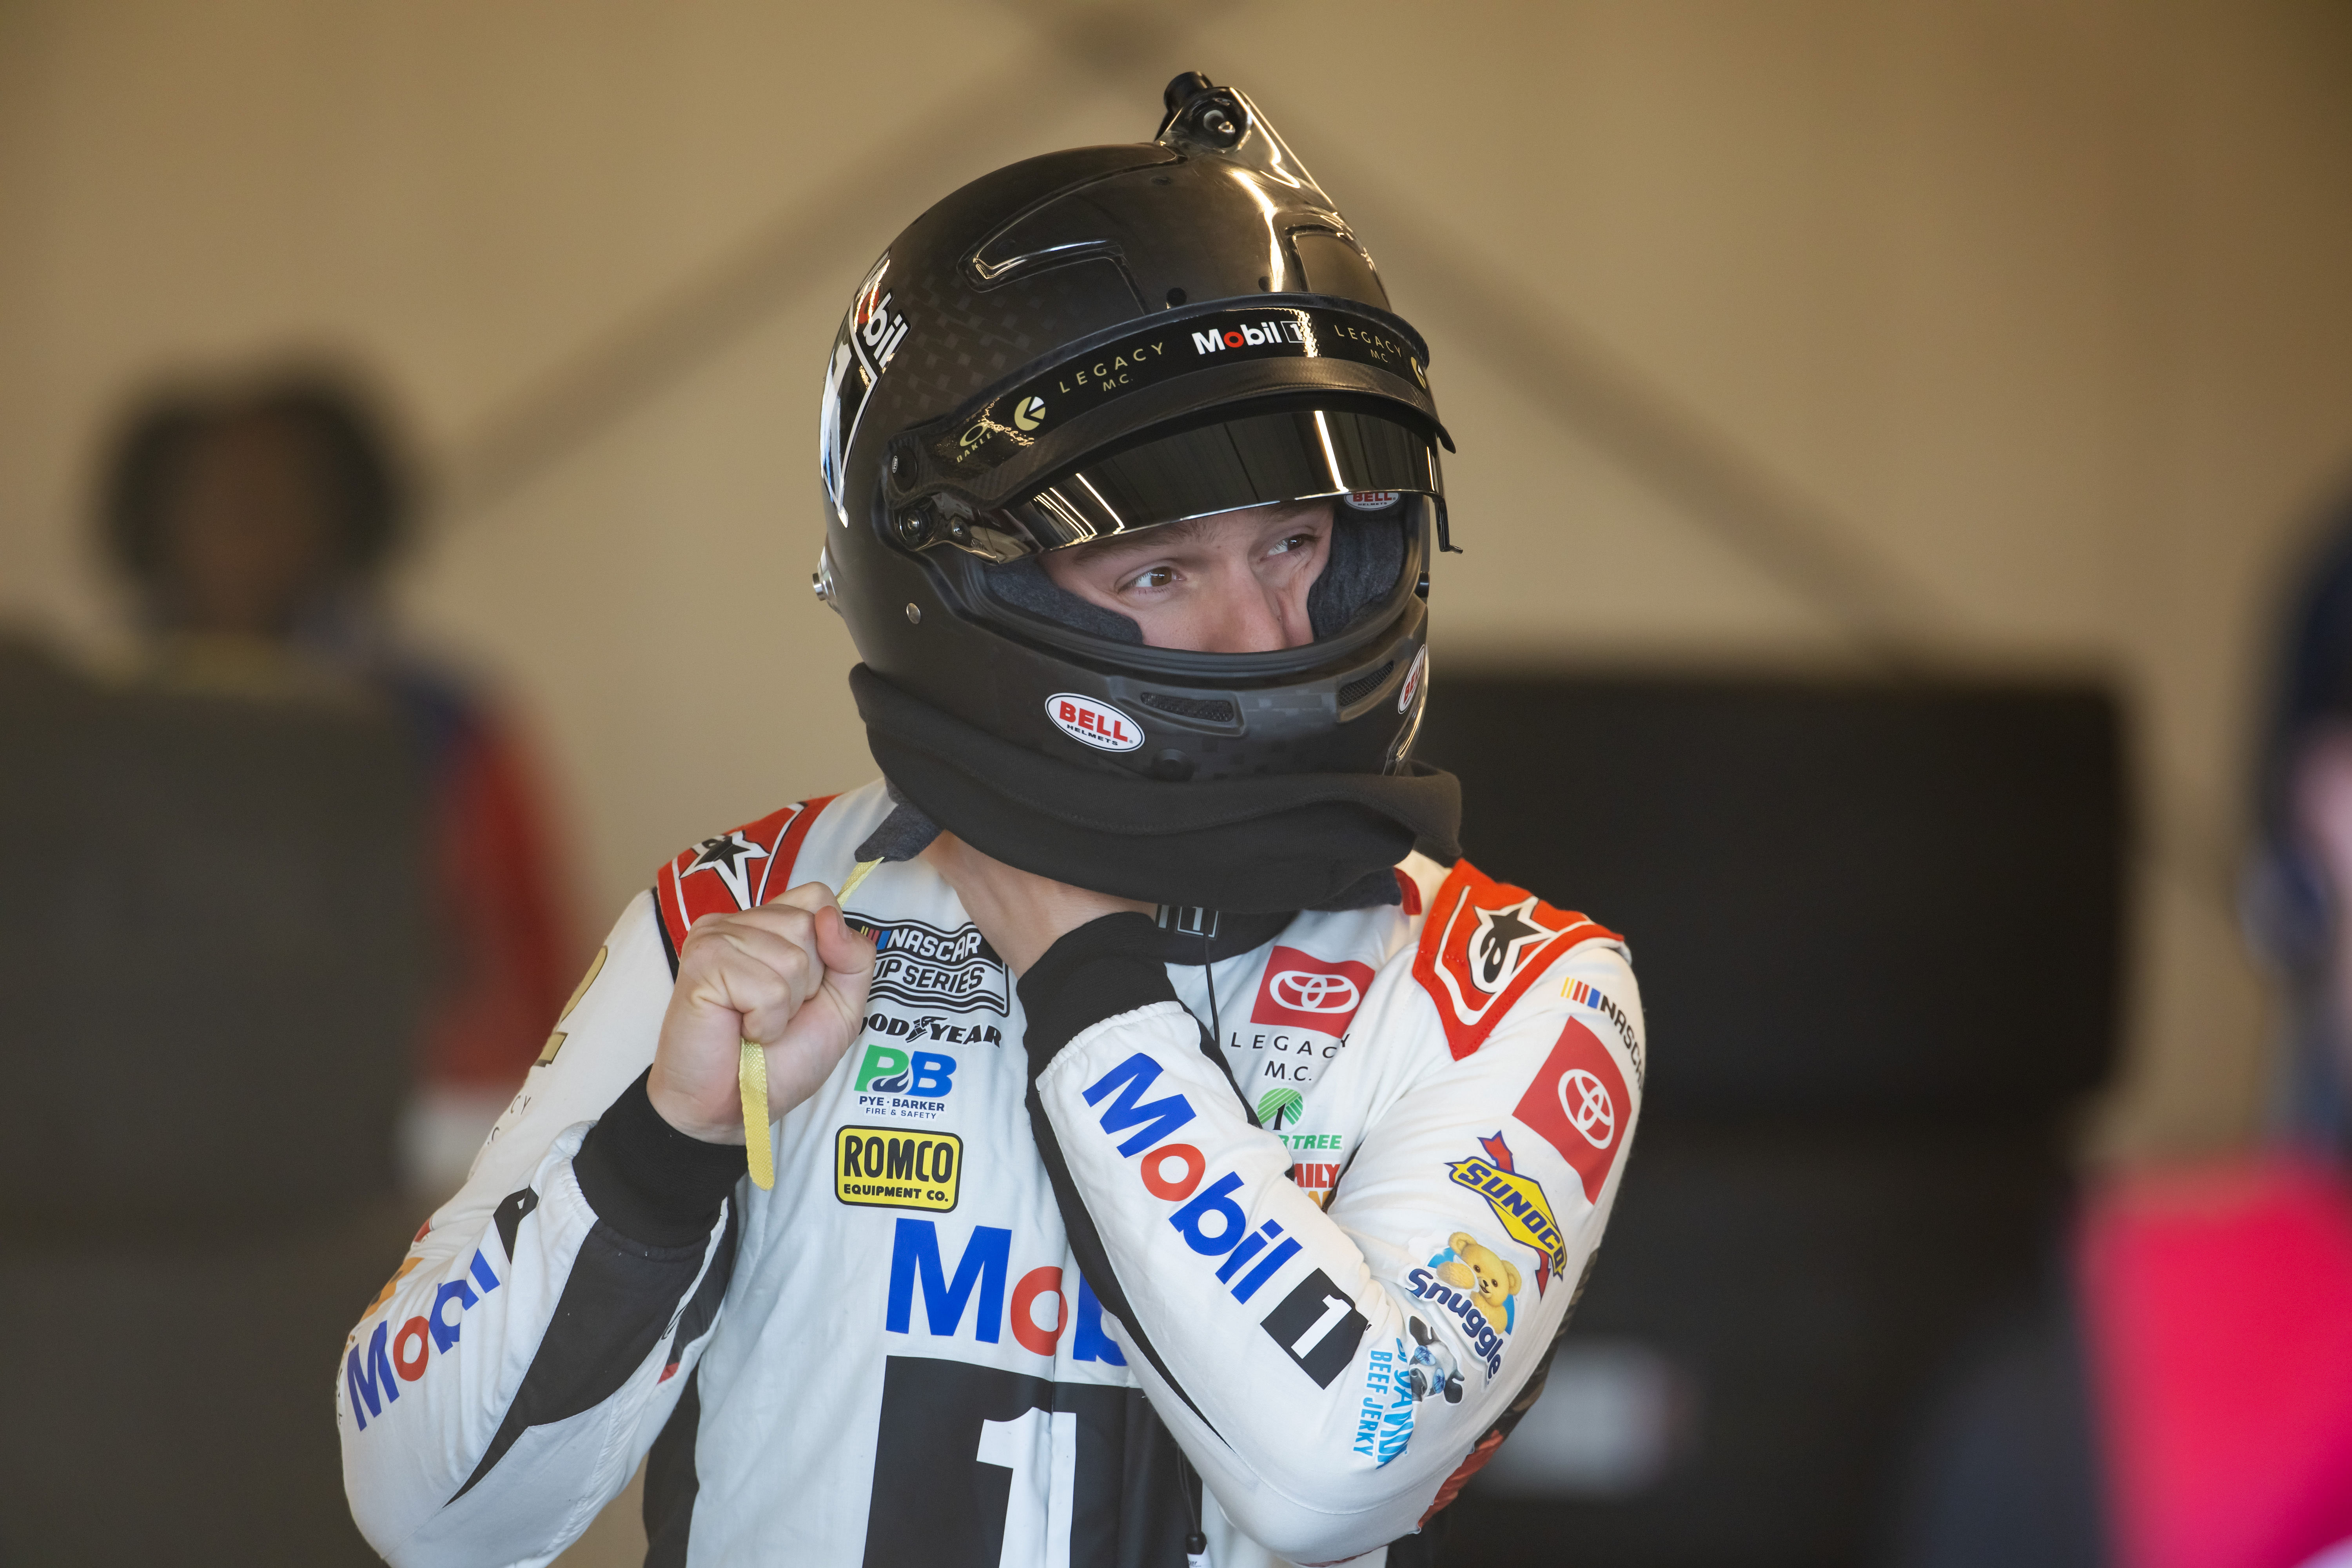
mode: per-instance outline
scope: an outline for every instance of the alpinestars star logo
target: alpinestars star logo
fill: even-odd
[[[705,870],[715,871],[734,899],[739,909],[749,909],[751,904],[749,861],[768,858],[770,851],[747,839],[740,830],[702,841],[698,847],[697,857],[685,871],[686,876]]]
[[[1554,909],[1526,890],[1486,878],[1466,861],[1458,862],[1431,903],[1412,971],[1434,1003],[1452,1053],[1458,1060],[1475,1051],[1550,961],[1586,941],[1619,941],[1613,934],[1578,913]]]
[[[1516,905],[1478,910],[1478,924],[1471,943],[1474,962],[1471,976],[1474,985],[1488,994],[1498,994],[1517,972],[1524,952],[1529,946],[1556,937],[1559,931],[1537,923],[1530,918],[1538,900],[1531,895]]]

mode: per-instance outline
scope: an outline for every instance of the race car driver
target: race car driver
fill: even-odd
[[[1244,94],[1187,73],[1154,141],[1033,158],[950,195],[895,239],[854,298],[825,373],[819,435],[827,510],[816,592],[846,619],[863,661],[850,678],[884,781],[789,805],[682,852],[623,913],[458,1194],[434,1215],[348,1340],[336,1383],[348,1489],[362,1529],[397,1564],[544,1563],[646,1464],[650,1563],[1228,1564],[1427,1562],[1430,1521],[1535,1398],[1622,1182],[1644,1072],[1641,1005],[1620,939],[1461,860],[1454,782],[1411,756],[1426,701],[1429,567],[1448,539],[1424,343],[1395,313],[1355,233]],[[738,1041],[765,1061],[773,1186],[747,1160]],[[879,861],[843,907],[829,890]]]

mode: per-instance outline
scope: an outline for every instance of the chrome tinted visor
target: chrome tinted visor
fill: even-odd
[[[1403,494],[1443,495],[1442,475],[1432,438],[1401,420],[1351,409],[1307,408],[1244,416],[1196,426],[1091,458],[1013,505],[975,520],[981,552],[999,559],[1077,545],[1166,523],[1273,503],[1326,497],[1356,497],[1360,505],[1386,505]]]

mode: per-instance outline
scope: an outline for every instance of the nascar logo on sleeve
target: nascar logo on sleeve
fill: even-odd
[[[1457,1060],[1475,1052],[1490,1032],[1552,959],[1588,940],[1619,941],[1619,937],[1579,913],[1553,909],[1525,890],[1492,880],[1465,860],[1456,863],[1433,901],[1414,961],[1413,973],[1433,1001],[1453,1055]]]
[[[1568,1000],[1598,1012],[1611,1021],[1633,1064],[1637,1083],[1642,1079],[1644,1070],[1643,1045],[1629,1016],[1617,1003],[1596,986],[1572,976],[1563,984],[1562,995]]]

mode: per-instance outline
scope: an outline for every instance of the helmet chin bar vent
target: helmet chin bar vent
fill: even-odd
[[[1139,696],[1139,701],[1153,710],[1207,727],[1239,731],[1239,715],[1237,705],[1228,699],[1202,699],[1146,690]]]
[[[1351,708],[1363,698],[1370,695],[1381,686],[1395,668],[1395,660],[1391,659],[1374,669],[1349,680],[1340,687],[1337,695],[1338,705],[1344,710]]]

